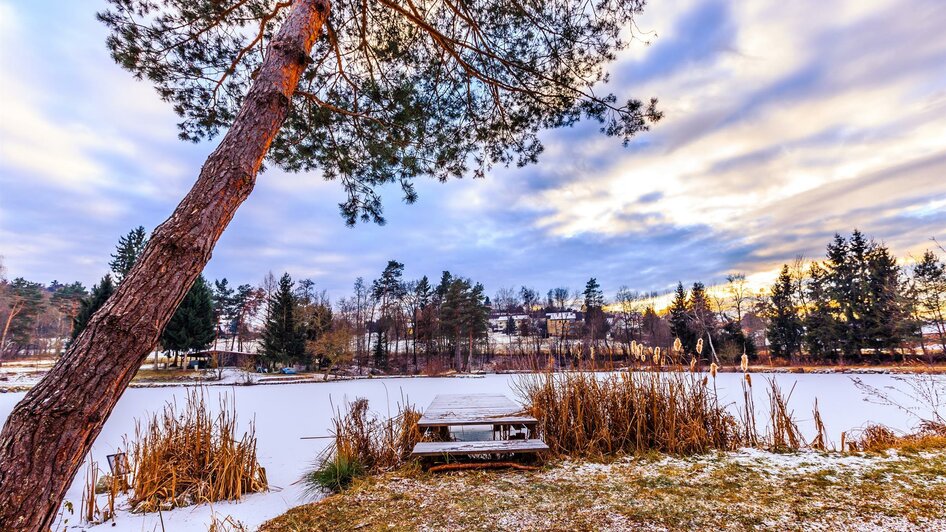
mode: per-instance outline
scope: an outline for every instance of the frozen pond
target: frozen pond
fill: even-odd
[[[222,516],[230,515],[253,527],[293,506],[306,502],[300,486],[293,484],[321,450],[328,444],[328,440],[299,438],[328,435],[333,404],[337,407],[358,397],[367,397],[373,410],[383,415],[397,410],[397,403],[405,399],[422,409],[439,393],[504,393],[516,399],[512,386],[518,375],[487,375],[480,378],[386,378],[304,384],[208,387],[208,405],[217,405],[219,394],[228,394],[235,400],[241,423],[255,420],[260,462],[267,470],[273,492],[248,496],[239,504],[216,504],[212,510],[204,505],[164,513],[164,525],[167,530],[206,530],[211,510]],[[898,429],[910,429],[916,421],[894,407],[865,402],[863,393],[854,385],[850,374],[753,374],[757,413],[764,414],[768,407],[766,378],[775,378],[785,392],[794,387],[790,404],[805,434],[811,436],[811,410],[816,397],[831,440],[837,445],[841,432],[872,422],[882,423]],[[167,401],[184,402],[188,388],[182,387],[130,388],[123,396],[92,449],[93,458],[104,468],[106,456],[121,448],[123,435],[133,433],[135,420],[161,409]],[[742,403],[741,373],[720,373],[716,379],[721,401]],[[156,515],[140,516],[120,513],[116,527],[105,525],[110,530],[162,530]],[[889,375],[861,375],[860,379],[877,388],[894,387],[906,390],[906,384]],[[0,419],[5,419],[24,393],[0,393]],[[83,473],[81,471],[66,497],[78,507]],[[76,514],[69,521],[74,524],[79,518]],[[760,419],[760,430],[764,429],[764,420]]]

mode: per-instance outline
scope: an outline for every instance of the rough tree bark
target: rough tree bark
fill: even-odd
[[[287,18],[267,50],[266,57],[238,115],[215,151],[208,158],[191,190],[169,218],[156,229],[140,259],[109,300],[91,319],[88,326],[43,380],[15,407],[0,434],[0,531],[46,531],[52,525],[61,501],[97,435],[144,358],[156,345],[162,329],[211,256],[212,249],[240,205],[252,191],[260,165],[289,110],[290,101],[329,12],[329,0],[296,0]]]

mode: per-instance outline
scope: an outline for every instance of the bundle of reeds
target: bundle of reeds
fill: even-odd
[[[127,446],[132,470],[130,503],[134,511],[146,512],[199,503],[239,499],[243,494],[268,490],[268,486],[265,470],[257,461],[255,429],[252,423],[242,437],[237,437],[235,406],[223,396],[217,414],[212,414],[207,406],[202,392],[196,390],[189,392],[183,410],[179,411],[175,403],[168,403],[161,414],[154,415],[143,428],[140,423],[136,424],[135,437]]]
[[[398,405],[398,414],[389,419],[383,419],[369,411],[368,399],[360,398],[352,402],[345,411],[337,410],[333,421],[334,444],[325,450],[317,459],[316,467],[304,474],[302,481],[311,492],[326,489],[339,492],[355,478],[363,474],[389,470],[399,466],[408,460],[416,443],[422,440],[423,435],[417,424],[422,414],[410,404]]]
[[[736,419],[719,406],[705,379],[698,375],[681,373],[624,372],[603,376],[582,372],[570,373],[551,373],[521,376],[517,384],[518,391],[531,414],[539,420],[539,430],[552,452],[562,455],[603,456],[624,453],[639,453],[653,451],[682,455],[707,452],[712,449],[733,449],[741,442]]]
[[[879,452],[889,449],[922,450],[941,449],[946,448],[946,424],[928,421],[923,421],[915,432],[899,434],[892,429],[883,425],[871,424],[856,432],[846,445],[849,451]]]
[[[798,450],[802,445],[803,439],[792,413],[787,407],[794,387],[785,395],[774,379],[769,379],[769,435],[768,442],[771,450],[781,452]]]

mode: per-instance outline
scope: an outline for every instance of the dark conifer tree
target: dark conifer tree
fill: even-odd
[[[98,284],[94,285],[90,294],[80,302],[79,309],[73,321],[73,327],[71,337],[72,341],[84,330],[93,314],[104,304],[114,291],[115,287],[110,274],[106,274]]]
[[[591,278],[587,283],[583,293],[584,299],[584,304],[586,311],[592,309],[600,309],[604,304],[604,295],[599,284],[595,278]]]
[[[277,364],[292,364],[302,361],[305,352],[304,337],[301,333],[295,315],[295,309],[296,303],[293,288],[294,284],[289,274],[285,273],[279,280],[277,288],[268,302],[264,329],[262,334],[261,353],[272,369]]]
[[[116,278],[119,283],[131,269],[146,246],[148,241],[146,233],[143,225],[131,230],[127,235],[120,237],[115,253],[111,255],[112,259],[109,263],[110,267]]]
[[[708,352],[715,360],[717,356],[716,344],[718,344],[718,320],[710,305],[710,301],[702,282],[695,282],[692,287],[688,304],[689,310],[689,325],[695,350],[696,343],[701,337],[705,343],[704,354]]]
[[[395,316],[406,293],[403,277],[404,265],[398,261],[390,260],[383,271],[380,278],[374,281],[372,287],[372,296],[380,303],[380,316],[378,322],[378,336],[384,336],[384,342],[380,341],[375,345],[385,349],[383,358],[386,364],[388,354],[387,350],[389,344],[387,336],[392,329],[395,334],[395,349],[397,349],[398,332]]]
[[[912,287],[913,306],[917,316],[922,325],[928,326],[936,334],[942,352],[946,353],[946,265],[932,251],[927,250],[913,268]],[[922,346],[926,349],[923,342]]]
[[[415,345],[419,342],[423,347],[424,353],[429,356],[434,334],[434,291],[427,276],[423,276],[416,284],[414,288],[414,296],[416,303],[416,313],[414,317],[414,329],[413,327]],[[415,348],[415,369],[416,367],[416,350]]]
[[[44,288],[42,284],[28,281],[20,276],[9,283],[10,301],[7,302],[10,306],[6,321],[0,324],[0,361],[6,351],[15,354],[25,348],[29,348],[33,335],[35,322],[39,314],[43,311],[45,304],[43,293]]]
[[[686,290],[681,282],[678,282],[674,297],[668,312],[668,320],[671,334],[676,338],[680,339],[685,353],[690,354],[695,353],[696,338],[692,331],[690,316],[690,308]]]
[[[212,292],[201,274],[196,280],[178,307],[162,333],[161,343],[165,350],[175,352],[175,359],[179,354],[202,350],[211,346],[215,338],[216,332],[213,298]]]
[[[919,328],[913,317],[909,303],[906,297],[900,268],[886,246],[876,244],[867,253],[867,273],[864,315],[862,321],[864,325],[864,345],[878,352],[887,351],[893,354],[895,349],[901,346],[909,339],[918,338]]]
[[[67,327],[71,335],[75,320],[81,308],[81,304],[84,299],[88,297],[89,293],[80,281],[69,284],[61,285],[55,290],[50,299],[51,304],[60,312],[63,317],[57,329],[57,335],[61,337],[64,334],[63,327]]]
[[[829,272],[823,267],[817,264],[813,264],[810,270],[807,288],[810,305],[804,320],[804,343],[810,356],[817,360],[843,360],[845,340],[843,336],[843,323],[839,318],[837,312],[837,305],[832,298],[833,288]]]
[[[227,279],[223,279],[214,281],[212,296],[213,300],[214,318],[214,324],[218,331],[222,328],[222,331],[227,334],[231,334],[235,332],[232,326],[237,313],[237,303],[235,291],[231,288]]]
[[[794,357],[800,353],[804,331],[798,308],[795,303],[797,299],[796,291],[797,287],[787,265],[784,265],[771,291],[766,311],[769,319],[769,323],[766,333],[772,355],[779,357]]]

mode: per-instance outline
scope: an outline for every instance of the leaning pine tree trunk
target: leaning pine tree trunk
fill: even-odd
[[[140,259],[105,305],[94,315],[84,331],[42,381],[15,407],[0,434],[0,529],[4,531],[46,531],[51,527],[59,506],[80,465],[120,397],[144,359],[156,345],[162,329],[211,256],[212,249],[238,208],[253,189],[256,175],[272,141],[288,113],[291,97],[309,60],[309,54],[328,15],[328,0],[296,0],[287,18],[267,50],[266,56],[239,112],[217,149],[210,155],[193,187],[168,220],[156,229]]]

